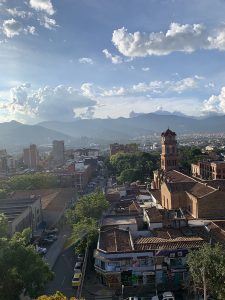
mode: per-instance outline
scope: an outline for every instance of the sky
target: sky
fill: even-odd
[[[71,121],[77,118],[108,118],[127,117],[142,113],[148,113],[156,111],[166,111],[180,113],[192,116],[205,116],[213,114],[225,114],[225,0],[78,0],[0,0],[0,122],[15,120],[25,123],[34,124],[45,121]]]

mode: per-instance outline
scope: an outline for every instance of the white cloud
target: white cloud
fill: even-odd
[[[3,32],[5,36],[9,38],[14,38],[12,37],[17,36],[21,34],[21,33],[28,34],[32,34],[32,35],[36,33],[36,30],[34,26],[28,26],[24,28],[21,23],[17,21],[14,19],[8,19],[10,20],[5,20],[3,23]]]
[[[203,107],[202,111],[205,113],[225,113],[225,87],[222,87],[222,88],[219,95],[213,95],[208,98],[210,99],[205,100],[203,103]]]
[[[55,13],[51,0],[30,0],[30,6],[34,9],[38,11],[43,11],[50,15],[53,15]]]
[[[148,67],[144,67],[143,66],[142,71],[146,72],[150,70],[150,68]]]
[[[92,65],[94,63],[92,59],[87,57],[81,57],[83,58],[79,58],[78,62],[79,60],[79,63],[86,64],[91,64]]]
[[[148,83],[144,82],[133,85],[132,88],[133,92],[138,93],[142,93],[151,92],[156,94],[164,92],[174,92],[181,93],[187,90],[191,90],[197,88],[198,86],[199,80],[201,80],[199,76],[196,76],[192,77],[188,77],[181,80],[176,81],[172,80],[162,81],[152,81]]]
[[[33,26],[26,26],[28,27],[24,29],[25,34],[26,33],[29,33],[33,35],[36,34],[36,28]]]
[[[6,10],[8,13],[9,14],[14,17],[18,17],[23,18],[23,19],[27,17],[31,17],[33,14],[33,13],[21,10],[20,10],[17,8],[7,8]]]
[[[52,30],[56,28],[57,27],[59,26],[57,24],[55,20],[55,19],[47,17],[49,16],[44,15],[43,17],[39,19],[40,23],[40,25],[44,26],[47,29]]]
[[[143,96],[134,97],[130,96],[128,97],[110,97],[99,99],[99,104],[95,107],[95,111],[94,118],[106,118],[110,114],[110,118],[117,118],[121,116],[125,117],[129,117],[130,112],[133,111],[137,113],[148,112],[152,112],[156,111],[159,106],[162,106],[164,110],[172,112],[177,111],[181,111],[189,115],[197,115],[200,109],[199,102],[192,98],[184,98],[186,97],[178,98],[168,97],[162,98],[158,97],[154,98],[150,98]]]
[[[197,77],[191,78],[193,77],[188,77],[181,80],[175,82],[175,81],[170,82],[168,85],[170,90],[175,91],[179,93],[181,93],[186,90],[190,89],[194,89],[198,87],[198,80],[200,80],[202,79]]]
[[[143,33],[138,31],[130,34],[125,27],[113,31],[112,41],[122,55],[129,57],[144,57],[150,55],[167,55],[176,51],[190,53],[198,49],[212,49],[225,50],[225,30],[224,26],[216,30],[211,34],[203,24],[187,24],[171,23],[169,29],[165,33],[161,31],[157,32]]]
[[[122,57],[117,55],[113,56],[107,49],[105,49],[102,51],[107,59],[110,59],[113,64],[121,64],[123,61]]]
[[[100,96],[105,98],[110,97],[118,97],[125,96],[127,97],[132,95],[137,97],[142,94],[145,94],[145,96],[150,97],[149,93],[153,95],[158,94],[164,94],[164,95],[173,93],[180,94],[186,91],[190,91],[199,87],[199,83],[202,79],[202,77],[196,75],[192,77],[187,77],[177,81],[173,80],[161,81],[140,82],[131,86],[125,87],[122,86],[109,88],[98,87],[100,86],[95,87],[92,83],[86,83],[82,84],[81,88],[82,94],[88,97],[95,99],[99,99]]]
[[[100,96],[106,97],[119,96],[123,96],[127,94],[127,90],[123,87],[116,88],[118,87],[113,87],[113,88],[108,90],[106,89],[102,89],[102,92],[100,92]]]
[[[3,33],[9,38],[11,38],[20,34],[23,30],[23,28],[20,22],[19,22],[14,19],[8,19],[10,20],[5,20],[3,23]]]
[[[36,90],[32,90],[29,84],[22,84],[24,85],[17,86],[10,89],[10,95],[8,100],[5,104],[4,109],[8,110],[8,115],[26,118],[34,117],[38,120],[71,120],[75,117],[74,110],[80,108],[87,108],[95,106],[96,101],[84,96],[77,90],[72,87],[68,86],[60,85],[52,88],[47,86]]]

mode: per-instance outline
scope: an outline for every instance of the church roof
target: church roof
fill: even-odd
[[[168,128],[166,131],[161,133],[161,136],[167,136],[171,135],[172,136],[176,136],[176,133],[172,131]]]

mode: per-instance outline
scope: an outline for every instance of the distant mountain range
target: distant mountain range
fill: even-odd
[[[105,119],[82,119],[71,122],[49,121],[43,122],[36,125],[27,125],[14,121],[4,123],[0,123],[0,147],[10,148],[28,145],[31,143],[35,143],[38,145],[44,145],[51,144],[53,139],[64,139],[66,144],[81,146],[85,146],[91,142],[106,144],[115,141],[126,141],[137,136],[148,135],[155,133],[159,133],[168,128],[168,126],[179,134],[186,133],[217,133],[225,131],[225,116],[212,116],[200,119],[181,115],[177,115],[169,113],[163,112],[163,114],[156,113],[142,114],[129,118]]]

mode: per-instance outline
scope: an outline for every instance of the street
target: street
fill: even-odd
[[[68,297],[76,296],[76,289],[72,287],[71,282],[73,275],[73,270],[75,263],[75,259],[74,250],[72,246],[67,249],[63,250],[59,256],[53,268],[53,272],[55,273],[55,276],[53,280],[46,287],[45,294],[49,295],[53,294],[57,291],[61,292]]]

